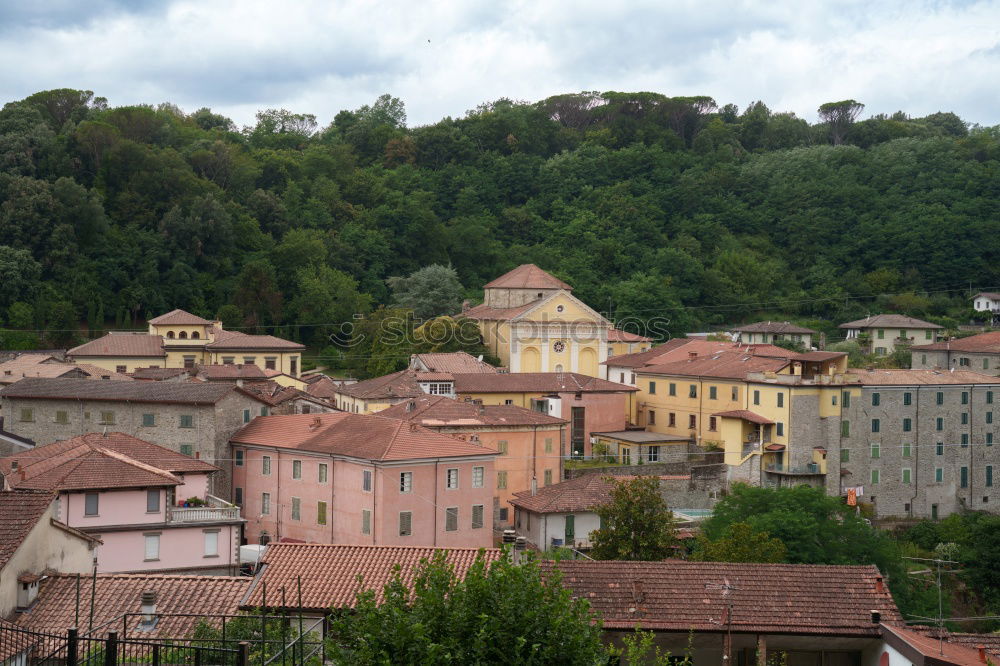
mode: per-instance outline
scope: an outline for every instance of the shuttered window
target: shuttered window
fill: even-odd
[[[324,501],[319,501],[317,504],[317,524],[322,525],[327,525],[327,503]]]
[[[362,518],[361,533],[367,535],[371,534],[371,511],[365,508],[362,512]]]
[[[459,511],[458,507],[448,507],[446,510],[445,531],[456,531],[458,528],[458,515]]]
[[[473,529],[478,529],[484,527],[484,505],[473,505],[472,510],[472,523],[471,525]],[[991,472],[991,468],[989,468]]]
[[[412,515],[410,511],[399,512],[399,536],[410,536],[412,528],[411,521],[412,523]]]

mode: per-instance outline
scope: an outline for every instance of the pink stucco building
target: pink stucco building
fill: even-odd
[[[93,433],[54,443],[1,459],[0,467],[5,489],[26,489],[49,490],[57,493],[57,519],[68,525],[103,541],[97,552],[98,572],[134,572],[159,571],[234,574],[239,567],[238,552],[242,522],[238,508],[208,494],[209,476],[220,471],[214,465],[118,432],[105,434]]]
[[[373,415],[333,413],[316,415],[278,415],[257,418],[232,437],[235,498],[247,520],[246,537],[249,542],[288,539],[325,543],[468,547],[489,547],[492,543],[495,450],[394,419]]]

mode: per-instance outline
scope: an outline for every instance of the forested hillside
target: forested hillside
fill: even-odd
[[[845,102],[824,106],[820,125],[770,110],[761,102],[742,110],[704,98],[670,98],[650,93],[569,94],[534,103],[498,101],[428,126],[407,128],[403,103],[388,96],[322,124],[309,115],[274,109],[260,112],[255,126],[242,128],[205,108],[188,114],[169,104],[112,108],[89,92],[56,89],[7,104],[0,113],[0,326],[47,331],[42,344],[63,344],[111,326],[130,327],[177,306],[204,316],[224,315],[228,325],[264,328],[320,346],[333,325],[392,299],[386,280],[434,263],[453,265],[470,297],[490,279],[520,263],[534,262],[569,282],[581,298],[614,318],[667,316],[672,334],[760,316],[840,321],[880,309],[941,317],[965,312],[968,288],[1000,287],[1000,128],[969,128],[951,112],[912,119],[901,113],[862,120],[861,106]]]

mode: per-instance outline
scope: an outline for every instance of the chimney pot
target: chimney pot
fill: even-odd
[[[526,537],[522,536],[517,536],[515,542],[515,551],[525,551],[527,547],[527,541]]]
[[[882,577],[876,577],[875,581],[876,593],[884,593],[885,589],[884,582]]]
[[[506,544],[510,544],[516,542],[516,534],[515,530],[511,529],[507,529],[503,531],[502,538],[502,543]]]
[[[872,624],[881,624],[881,615],[879,610],[873,610],[870,610],[871,620]]]

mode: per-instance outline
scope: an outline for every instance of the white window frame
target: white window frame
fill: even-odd
[[[271,476],[271,456],[267,455],[263,455],[261,460],[262,462],[261,474],[264,476]]]
[[[264,491],[261,496],[261,515],[270,515],[270,493]]]
[[[290,514],[291,520],[297,521],[301,521],[301,498],[293,496],[291,497],[290,510]]]
[[[446,490],[455,490],[459,489],[459,468],[448,468],[446,471]]]
[[[372,488],[373,486],[372,481],[373,479],[372,470],[363,470],[362,479],[362,488],[363,492],[372,492]]]
[[[485,471],[485,466],[474,466],[472,469],[472,488],[480,488],[484,487]]]
[[[301,480],[302,476],[302,460],[293,460],[292,469],[292,480]]]
[[[159,561],[160,547],[160,536],[159,532],[154,534],[144,534],[144,561]]]
[[[328,483],[329,477],[329,468],[328,463],[319,463],[318,465],[317,478],[318,482],[323,484]]]
[[[485,508],[483,504],[472,505],[471,520],[471,529],[480,529],[484,527],[485,519]],[[477,513],[478,515],[478,521],[477,518]]]
[[[413,473],[408,471],[406,472],[400,472],[400,483],[399,488],[401,494],[411,493],[413,486]]]
[[[371,511],[368,509],[363,509],[362,512],[361,533],[365,535],[371,535]]]
[[[220,530],[204,530],[204,557],[219,557],[219,544]]]

